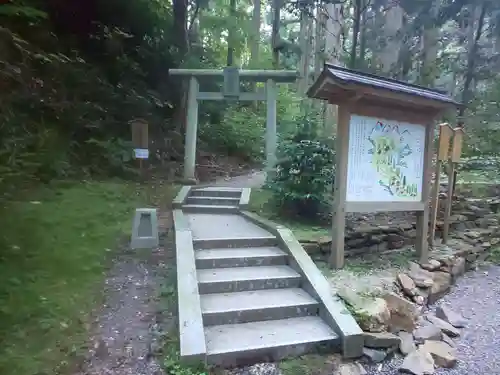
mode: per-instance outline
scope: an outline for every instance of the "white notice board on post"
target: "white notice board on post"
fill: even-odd
[[[425,141],[426,136],[425,126],[421,125],[362,116],[351,115],[349,131],[349,145],[346,202],[419,202],[422,198],[422,193]]]

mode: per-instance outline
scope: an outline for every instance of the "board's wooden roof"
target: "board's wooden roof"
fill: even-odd
[[[409,102],[414,98],[412,105],[416,106],[449,107],[457,107],[461,105],[443,91],[428,88],[366,73],[356,71],[330,64],[325,64],[322,72],[316,81],[310,88],[307,93],[309,97],[327,100],[336,104],[340,104],[347,98],[357,96],[368,96],[382,98],[389,100]]]

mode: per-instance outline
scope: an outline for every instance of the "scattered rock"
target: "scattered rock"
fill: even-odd
[[[363,350],[363,355],[367,357],[371,362],[375,363],[379,363],[383,361],[387,356],[386,352],[382,350],[372,349],[373,348],[364,347]]]
[[[438,261],[434,259],[430,259],[427,263],[421,263],[420,265],[422,269],[429,271],[436,271],[441,265],[442,264]]]
[[[440,341],[426,341],[420,349],[426,351],[431,355],[434,360],[435,364],[440,367],[451,368],[455,366],[457,362],[455,349],[454,349],[444,342]]]
[[[412,352],[416,350],[416,346],[413,339],[413,335],[410,333],[404,331],[400,331],[398,334],[401,340],[399,347],[400,352],[404,355],[407,355]]]
[[[466,234],[464,235],[472,239],[476,239],[481,237],[481,233],[480,233],[476,231],[470,231],[463,234]]]
[[[434,360],[431,354],[424,350],[418,349],[407,356],[404,360],[402,364],[399,369],[400,372],[415,375],[432,375],[434,372]]]
[[[356,362],[352,363],[347,363],[341,364],[339,368],[336,372],[336,375],[366,375],[367,373],[366,371],[362,365]]]
[[[399,346],[400,342],[400,338],[392,333],[384,332],[365,332],[364,335],[365,342],[365,346],[369,348],[390,348],[395,346]]]
[[[401,273],[397,275],[397,279],[401,287],[405,294],[411,297],[415,295],[415,292],[416,286],[413,280],[407,275],[403,273]]]
[[[425,303],[425,297],[420,295],[417,295],[413,297],[413,301],[417,304],[420,305],[424,305]]]
[[[431,323],[435,326],[437,327],[444,333],[451,337],[456,337],[460,336],[460,333],[458,329],[453,326],[449,323],[435,316],[429,315],[425,318]]]
[[[386,293],[383,298],[386,302],[390,312],[389,329],[394,332],[402,330],[409,332],[411,332],[415,329],[419,314],[419,310],[417,306],[411,302],[401,297],[394,293]]]
[[[414,339],[419,344],[424,342],[427,340],[440,340],[442,336],[442,333],[440,328],[428,322],[424,322],[421,327],[420,327],[413,332]]]
[[[456,346],[452,339],[447,335],[443,333],[442,336],[442,341],[449,345],[449,346],[453,348],[456,347]]]
[[[278,364],[274,363],[260,363],[251,366],[229,370],[225,372],[225,375],[283,375],[280,369]]]
[[[433,286],[434,282],[433,277],[433,273],[423,269],[415,262],[410,262],[409,267],[410,265],[409,275],[413,280],[416,286],[424,288],[429,288]]]
[[[428,303],[431,304],[435,302],[443,296],[450,289],[451,283],[451,274],[444,272],[438,271],[433,273],[433,284],[430,290],[428,299]]]
[[[455,278],[461,276],[465,273],[465,269],[466,263],[465,258],[461,257],[457,257],[459,258],[456,258],[453,264],[451,271],[452,276]]]
[[[465,327],[466,323],[466,320],[459,314],[453,311],[447,307],[445,306],[438,306],[436,309],[436,313],[435,313],[437,317],[449,323],[453,326],[457,328],[461,328]]]
[[[98,358],[106,358],[109,354],[109,350],[107,345],[105,341],[101,339],[99,339],[94,345],[94,349],[95,357]]]
[[[384,299],[376,297],[367,297],[361,296],[349,288],[342,288],[337,293],[343,300],[353,308],[355,317],[359,325],[364,331],[373,332],[381,332],[387,330],[389,320],[392,317],[387,304]]]

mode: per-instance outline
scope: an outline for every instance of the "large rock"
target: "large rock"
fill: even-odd
[[[418,349],[407,356],[404,360],[402,364],[399,369],[400,372],[415,375],[432,375],[434,372],[434,360],[431,354],[424,350]]]
[[[394,293],[388,293],[383,296],[383,298],[386,302],[390,312],[389,329],[394,332],[397,332],[403,330],[411,333],[415,328],[419,315],[419,307],[402,297]]]
[[[430,315],[426,316],[426,317],[428,321],[437,327],[444,333],[451,337],[458,337],[460,334],[459,330],[453,326],[449,323],[435,316]]]
[[[433,284],[430,290],[428,299],[428,303],[431,304],[435,302],[446,294],[450,288],[451,284],[451,275],[448,273],[439,271],[433,273]]]
[[[359,325],[364,331],[373,332],[381,332],[387,330],[389,321],[391,316],[387,303],[384,299],[375,297],[368,297],[359,295],[350,288],[341,288],[337,293],[353,310],[355,318]]]
[[[379,363],[383,361],[387,356],[387,353],[383,350],[379,350],[366,347],[364,347],[363,350],[363,355],[368,358],[371,362],[375,363]]]
[[[335,374],[338,375],[366,375],[367,373],[363,366],[360,364],[356,362],[352,363],[347,363],[341,364]]]
[[[453,340],[447,335],[443,333],[442,336],[442,341],[449,345],[450,347],[455,348],[456,346]]]
[[[364,332],[364,342],[366,347],[376,349],[380,348],[385,349],[399,346],[400,342],[401,341],[399,337],[393,334],[386,332]]]
[[[399,284],[399,285],[405,294],[411,297],[415,296],[416,294],[416,286],[413,280],[407,275],[403,273],[401,273],[397,275],[397,280]]]
[[[454,262],[452,266],[451,273],[454,279],[461,276],[465,273],[466,262],[465,258],[461,257],[457,257]]]
[[[434,282],[433,277],[433,273],[423,269],[415,262],[410,262],[409,276],[412,278],[417,287],[428,288],[432,287]]]
[[[430,353],[436,365],[440,367],[451,368],[455,366],[457,362],[456,355],[456,350],[444,342],[440,341],[426,341],[421,347],[420,349]]]
[[[435,271],[439,269],[441,265],[442,264],[438,261],[434,259],[430,259],[428,262],[420,264],[421,268],[428,271]]]
[[[413,332],[414,338],[417,343],[420,344],[428,340],[441,340],[442,333],[440,328],[428,322],[424,322],[420,327]]]
[[[452,310],[445,306],[438,306],[436,309],[436,316],[441,319],[449,323],[453,326],[457,328],[461,328],[465,327],[466,323],[466,320],[459,314],[453,311]]]
[[[400,352],[404,355],[407,355],[412,352],[416,350],[416,346],[414,342],[413,335],[413,334],[404,331],[400,331],[398,334],[401,340],[399,347]]]

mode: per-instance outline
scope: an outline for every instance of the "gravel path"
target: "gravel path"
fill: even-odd
[[[259,188],[263,186],[265,182],[266,178],[266,172],[258,170],[254,170],[248,174],[232,177],[222,178],[211,184],[211,185],[223,187],[246,188]]]
[[[449,306],[453,310],[460,313],[469,320],[467,327],[461,330],[461,337],[456,340],[458,365],[453,369],[438,369],[434,374],[453,375],[473,375],[500,374],[500,362],[498,358],[500,354],[500,266],[490,266],[477,271],[468,273],[453,287],[452,292],[436,304]],[[397,369],[402,360],[395,358],[392,362],[383,364],[382,369],[375,367],[367,370],[369,375],[398,375]]]

